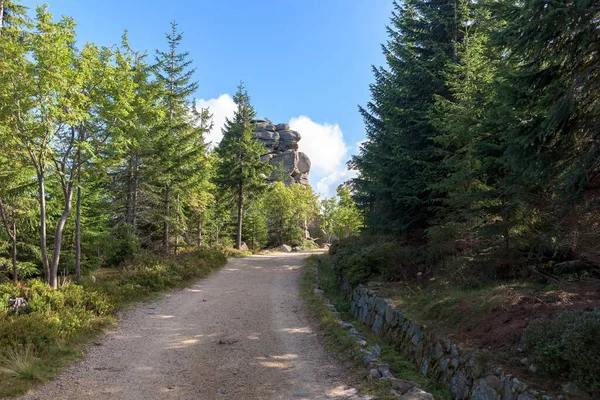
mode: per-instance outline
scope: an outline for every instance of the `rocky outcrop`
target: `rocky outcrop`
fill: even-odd
[[[275,125],[268,121],[262,120],[254,120],[255,126],[254,131],[258,140],[265,146],[266,153],[261,157],[263,161],[268,162],[276,168],[269,179],[272,182],[278,179],[280,174],[284,173],[284,181],[287,185],[293,182],[308,185],[308,178],[311,166],[310,160],[306,154],[298,151],[298,143],[301,139],[301,135],[296,131],[291,130],[288,124],[283,123]]]

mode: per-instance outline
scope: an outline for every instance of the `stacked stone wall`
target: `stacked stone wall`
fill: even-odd
[[[487,400],[545,400],[560,399],[564,396],[553,397],[535,390],[512,375],[504,372],[501,368],[492,366],[479,361],[474,354],[461,350],[449,339],[437,339],[427,332],[426,328],[409,318],[400,310],[394,307],[391,300],[378,297],[372,290],[360,286],[350,291],[347,285],[343,285],[345,290],[351,298],[351,311],[358,319],[380,336],[388,340],[403,355],[414,362],[420,373],[447,385],[454,399]]]

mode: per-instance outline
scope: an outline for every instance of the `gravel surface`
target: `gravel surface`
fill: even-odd
[[[309,319],[304,302],[299,298],[298,285],[301,264],[308,253],[284,253],[231,260],[222,270],[186,289],[168,294],[153,302],[140,304],[121,313],[117,327],[91,345],[84,360],[65,369],[58,378],[29,392],[23,399],[283,399],[339,399],[349,387],[344,384],[349,379],[343,367],[326,352],[313,322]]]

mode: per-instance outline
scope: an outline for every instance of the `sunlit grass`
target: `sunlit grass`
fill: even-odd
[[[368,344],[379,344],[382,350],[381,360],[389,364],[392,372],[396,377],[414,381],[423,389],[433,394],[435,399],[446,400],[451,398],[447,390],[419,373],[413,364],[394,350],[392,345],[383,341],[368,329],[350,313],[350,304],[341,291],[339,281],[331,267],[328,255],[309,256],[304,266],[300,284],[301,294],[308,304],[312,314],[320,320],[321,327],[324,331],[328,347],[337,355],[340,360],[353,363],[358,374],[364,374],[364,368],[362,364],[362,354],[354,338],[337,321],[331,312],[323,304],[320,298],[314,294],[314,284],[318,273],[319,281],[326,296],[336,307],[345,321],[350,322],[367,337]],[[382,399],[390,398],[390,389],[386,383],[364,379],[360,386],[361,390],[377,396]]]

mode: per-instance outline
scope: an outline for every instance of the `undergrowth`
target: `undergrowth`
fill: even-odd
[[[0,284],[0,383],[0,399],[24,392],[35,382],[42,382],[53,376],[61,366],[77,359],[81,356],[84,344],[92,337],[115,320],[114,315],[117,310],[134,301],[145,299],[150,295],[165,290],[183,286],[191,280],[206,276],[226,263],[226,256],[221,252],[209,250],[201,250],[165,257],[148,254],[140,254],[117,268],[100,270],[82,280],[81,284],[68,283],[55,290],[50,289],[48,285],[36,279],[25,282]],[[28,300],[29,311],[25,314],[11,315],[8,305],[8,298],[22,297]]]
[[[322,288],[326,296],[336,307],[341,314],[344,321],[351,322],[357,329],[365,334],[368,344],[378,343],[382,351],[380,359],[390,365],[390,369],[396,378],[410,380],[418,384],[424,390],[434,395],[435,398],[443,400],[451,398],[447,390],[418,372],[413,364],[394,350],[392,343],[388,343],[373,333],[350,313],[350,304],[341,291],[339,281],[336,274],[331,265],[330,257],[326,255],[315,255],[308,258],[304,266],[301,281],[301,294],[308,303],[315,316],[319,318],[327,339],[327,343],[342,360],[352,361],[357,368],[362,367],[360,348],[346,329],[342,328],[331,313],[323,304],[321,299],[314,293],[313,288],[317,274]],[[365,381],[368,389],[376,391],[378,395],[387,398],[390,389],[385,383]]]
[[[535,321],[528,327],[525,337],[525,344],[531,352],[529,359],[543,376],[552,379],[566,379],[574,381],[585,390],[595,391],[600,389],[600,340],[598,336],[600,332],[600,311],[579,311],[577,312],[564,312],[551,319],[540,319]]]

